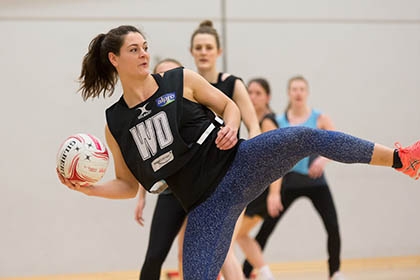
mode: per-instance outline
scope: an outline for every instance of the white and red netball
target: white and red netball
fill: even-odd
[[[94,184],[100,180],[104,175],[108,165],[109,157],[106,146],[96,137],[90,134],[80,133],[68,137],[61,145],[57,154],[57,169],[64,177],[75,183],[79,183],[81,186]]]

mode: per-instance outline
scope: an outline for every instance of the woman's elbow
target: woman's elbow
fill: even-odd
[[[128,195],[128,198],[134,198],[136,197],[138,192],[139,184],[134,184],[130,185],[130,190],[127,195]]]
[[[133,191],[131,191],[128,195],[127,199],[128,198],[131,199],[136,197],[137,192]]]

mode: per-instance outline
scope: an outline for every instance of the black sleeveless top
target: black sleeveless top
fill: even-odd
[[[262,126],[262,122],[266,119],[268,119],[272,121],[277,128],[279,128],[279,125],[276,119],[276,114],[272,112],[265,114],[264,116],[260,122],[259,123],[260,127]]]
[[[233,75],[229,75],[225,80],[222,80],[222,77],[224,73],[220,72],[218,75],[218,79],[216,83],[211,83],[212,85],[220,90],[227,96],[231,99],[233,99],[234,89],[235,83],[237,79],[241,80],[241,79]]]
[[[119,145],[124,159],[131,172],[148,192],[155,183],[164,179],[187,212],[203,201],[213,192],[231,164],[235,155],[237,146],[227,151],[219,150],[215,144],[218,129],[214,129],[200,146],[196,142],[213,121],[214,115],[207,107],[183,98],[183,68],[178,68],[165,72],[163,77],[158,74],[152,74],[159,87],[153,95],[143,102],[129,109],[123,97],[105,111],[109,129]]]

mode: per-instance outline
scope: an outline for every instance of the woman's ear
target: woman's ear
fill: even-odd
[[[221,56],[223,52],[223,50],[224,49],[220,48],[218,50],[218,56]]]
[[[117,61],[117,57],[114,53],[110,52],[108,54],[108,58],[111,64],[115,67],[117,67],[118,63]]]

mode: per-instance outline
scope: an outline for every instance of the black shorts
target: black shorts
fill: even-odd
[[[249,217],[252,217],[256,215],[262,218],[264,218],[268,217],[267,206],[267,197],[269,192],[269,188],[267,188],[263,193],[251,202],[248,205],[245,210],[245,215]]]

